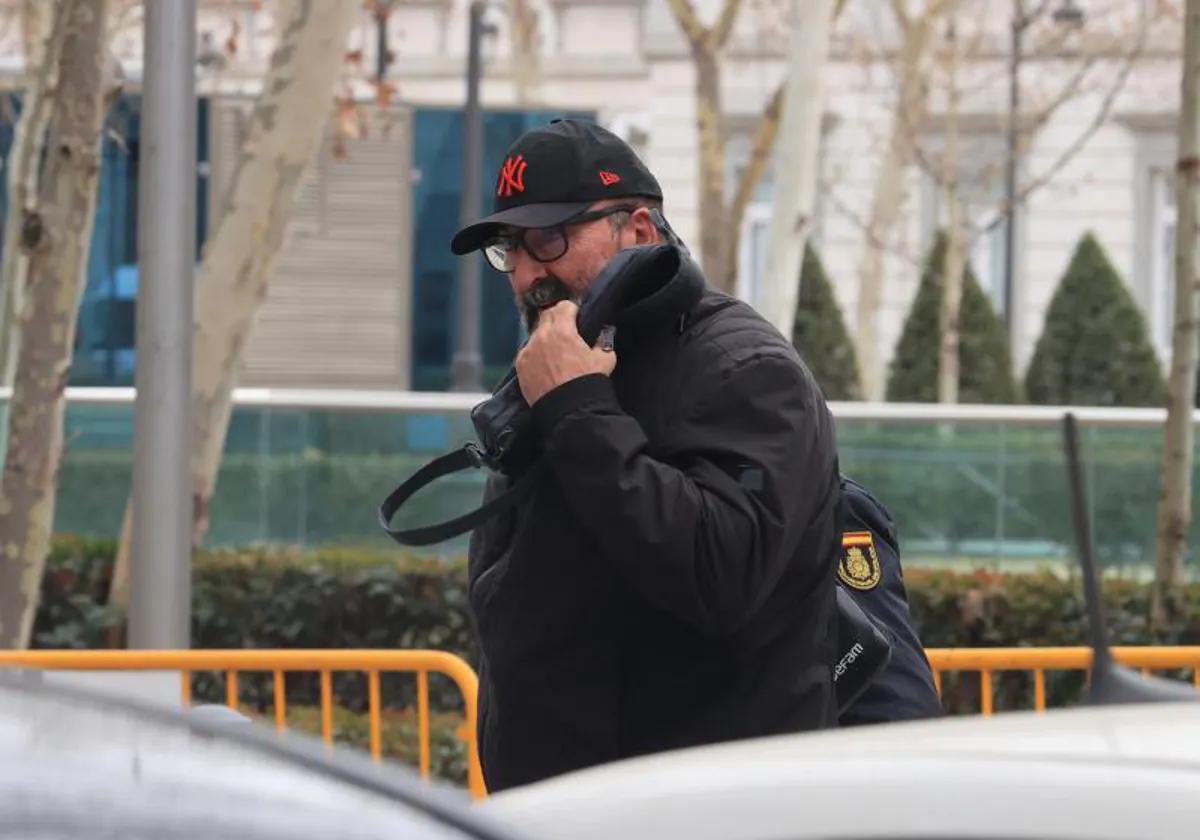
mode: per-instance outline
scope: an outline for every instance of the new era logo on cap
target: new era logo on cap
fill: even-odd
[[[620,176],[612,172],[601,170],[599,173],[600,181],[606,186],[610,186],[617,183],[621,180]]]

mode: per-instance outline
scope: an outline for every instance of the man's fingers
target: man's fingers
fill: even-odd
[[[566,322],[574,323],[578,312],[578,307],[573,301],[565,300],[557,303],[541,313],[541,317],[548,320],[553,323]]]

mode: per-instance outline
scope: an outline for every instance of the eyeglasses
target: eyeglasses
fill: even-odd
[[[490,265],[499,272],[509,273],[515,269],[515,250],[520,247],[538,262],[549,263],[558,260],[567,252],[569,246],[567,228],[614,215],[621,212],[632,212],[639,208],[635,205],[616,205],[609,207],[583,212],[556,226],[518,230],[508,234],[490,239],[483,246],[484,253]]]

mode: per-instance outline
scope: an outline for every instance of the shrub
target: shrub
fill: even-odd
[[[842,312],[821,260],[810,244],[805,251],[801,273],[797,309],[793,328],[792,341],[814,375],[828,401],[861,400],[859,373],[854,345],[846,329]]]
[[[1165,403],[1166,386],[1157,355],[1149,337],[1144,315],[1094,235],[1088,233],[1081,239],[1051,301],[1042,332],[1026,375],[1026,391],[1031,402],[1049,405],[1126,406],[1131,407],[1160,406]]]
[[[967,262],[964,267],[963,290],[960,313],[960,358],[959,401],[963,403],[1010,404],[1020,401],[1005,329]],[[918,289],[891,362],[886,398],[895,402],[936,402],[940,340],[939,314],[942,295],[942,277],[947,245],[946,233],[939,231],[928,255]]]
[[[458,736],[464,719],[456,715],[434,714],[430,716],[430,776],[438,780],[465,785],[467,777],[467,746]],[[389,710],[381,712],[380,753],[384,759],[420,768],[420,753],[418,718],[412,710]],[[336,705],[332,715],[334,743],[367,752],[371,749],[369,714],[355,712]],[[321,712],[318,706],[288,707],[286,717],[287,729],[321,737]],[[263,713],[251,708],[243,708],[244,712],[268,725],[274,725],[274,712]]]
[[[435,648],[457,654],[477,668],[477,648],[467,606],[464,562],[440,563],[410,558],[390,559],[373,553],[327,552],[272,554],[258,551],[203,554],[196,560],[193,617],[194,648]],[[1045,573],[1011,574],[934,572],[910,566],[905,575],[913,613],[926,647],[1067,646],[1085,644],[1083,604],[1078,581]],[[47,572],[35,640],[38,647],[93,647],[101,637],[95,622],[105,612],[92,593],[102,591],[114,545],[59,538]],[[1168,633],[1153,635],[1147,626],[1149,586],[1125,580],[1107,580],[1105,587],[1110,628],[1117,644],[1200,644],[1200,583],[1185,588],[1182,622]],[[334,677],[334,700],[350,716],[367,710],[366,679],[359,674],[339,674]],[[259,714],[269,714],[274,702],[269,675],[239,675],[239,702]],[[996,709],[1021,708],[1032,701],[1030,676],[1013,673],[997,680]],[[944,683],[951,712],[978,710],[978,677],[948,675]],[[401,710],[414,708],[415,694],[411,677],[386,675],[380,682],[383,708]],[[445,679],[430,675],[431,709],[453,719],[463,715],[459,692]],[[289,707],[319,705],[317,674],[288,674],[286,696]],[[1082,683],[1080,674],[1057,674],[1047,683],[1051,701],[1059,705],[1077,701]],[[214,675],[195,674],[193,692],[197,701],[224,702],[224,681]],[[345,723],[348,737],[363,737],[360,723]]]

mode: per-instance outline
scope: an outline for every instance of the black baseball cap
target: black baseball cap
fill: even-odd
[[[551,227],[566,222],[585,211],[597,200],[640,197],[662,200],[661,187],[644,163],[624,140],[596,123],[567,119],[555,119],[545,126],[525,133],[509,147],[497,176],[493,202],[493,213],[459,231],[450,244],[455,255],[463,255],[479,249],[504,226],[523,228]]]

